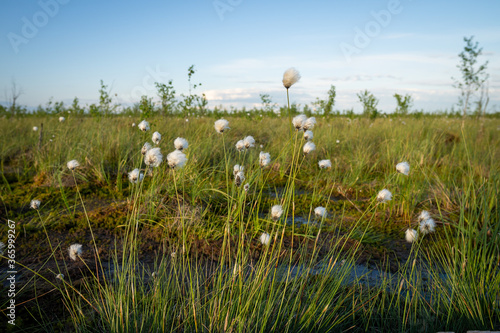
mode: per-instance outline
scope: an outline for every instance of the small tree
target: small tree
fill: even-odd
[[[327,116],[331,114],[335,103],[336,91],[335,85],[331,85],[331,86],[328,92],[328,99],[326,100],[321,100],[317,97],[315,102],[312,103],[314,104],[317,108],[318,113],[322,111],[323,115]]]
[[[205,111],[205,108],[208,103],[204,94],[201,96],[192,93],[192,89],[196,89],[199,86],[201,86],[201,83],[195,84],[193,85],[191,81],[192,76],[197,72],[194,68],[194,64],[188,68],[188,71],[189,95],[181,94],[182,100],[178,103],[179,108],[182,112],[184,117],[186,117],[188,112],[192,111],[193,107],[198,107],[202,115]]]
[[[208,101],[205,94],[203,92],[201,96],[196,95],[196,102],[198,110],[198,111],[200,114],[201,115],[205,115],[207,111]]]
[[[70,109],[73,113],[78,114],[82,114],[84,113],[84,109],[83,108],[79,106],[79,101],[77,97],[75,97],[73,101]]]
[[[460,70],[462,76],[461,80],[451,77],[455,82],[454,87],[460,89],[461,93],[460,103],[463,107],[463,117],[466,116],[469,104],[469,100],[472,94],[483,86],[489,75],[485,72],[487,67],[488,61],[481,65],[477,65],[478,58],[482,53],[482,48],[478,48],[478,42],[473,42],[474,35],[470,37],[463,37],[466,44],[463,51],[459,54],[460,62],[457,66]]]
[[[104,85],[103,80],[100,80],[100,83],[101,87],[99,90],[100,97],[99,100],[99,107],[101,114],[108,115],[111,113],[111,104],[112,100],[107,89],[107,85]]]
[[[58,102],[55,102],[54,105],[54,113],[59,115],[64,113],[66,110],[64,106],[64,102],[62,101]]]
[[[94,104],[89,105],[89,114],[94,117],[97,117],[101,115],[100,111],[98,106],[93,103]]]
[[[368,116],[371,118],[376,118],[378,114],[377,106],[379,101],[378,100],[374,95],[368,92],[368,89],[357,94],[358,99],[362,103],[363,107],[363,115]]]
[[[169,79],[168,84],[156,82],[155,81],[155,85],[157,89],[157,93],[160,98],[161,102],[161,109],[164,114],[172,114],[175,109],[175,91],[172,83],[173,81]]]
[[[9,110],[12,116],[16,114],[18,110],[17,101],[21,94],[23,94],[23,90],[17,86],[16,81],[12,78],[10,91],[6,91],[6,96],[5,96],[7,100],[10,104]]]
[[[272,102],[271,96],[268,94],[260,94],[261,103],[263,104],[263,111],[266,112],[273,112],[273,111],[276,106],[276,104]]]
[[[397,102],[397,106],[395,112],[396,114],[401,115],[407,115],[411,106],[412,106],[413,102],[411,95],[408,94],[404,96],[400,95],[396,93],[394,96]]]
[[[148,118],[151,116],[152,116],[154,109],[154,103],[152,102],[152,98],[148,98],[146,95],[142,95],[141,98],[139,105],[139,110],[141,111],[143,118]]]

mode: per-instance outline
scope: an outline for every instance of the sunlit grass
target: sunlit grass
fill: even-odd
[[[499,121],[494,119],[468,120],[463,128],[461,120],[442,118],[401,119],[319,118],[313,130],[316,149],[305,155],[302,148],[306,141],[300,132],[289,133],[289,119],[258,117],[251,119],[228,117],[231,130],[216,134],[213,118],[148,118],[152,130],[143,133],[131,124],[142,120],[125,117],[101,118],[68,117],[63,124],[55,118],[6,119],[0,126],[3,140],[0,150],[2,173],[1,199],[8,218],[22,220],[18,234],[42,234],[48,243],[47,261],[67,257],[56,273],[63,273],[68,277],[61,283],[41,271],[32,274],[48,281],[58,291],[74,330],[83,332],[98,331],[312,331],[369,330],[431,332],[439,330],[494,329],[500,326],[500,213],[498,208],[500,156]],[[51,231],[65,231],[65,223],[74,223],[72,231],[89,231],[91,240],[85,245],[90,254],[81,257],[83,283],[77,287],[64,270],[74,264],[68,260],[64,244],[51,241]],[[157,167],[144,166],[141,148],[156,130],[162,135],[158,145],[164,157],[175,149],[173,141],[180,136],[189,142],[184,167],[171,169],[165,161]],[[369,262],[381,275],[371,279],[358,275],[360,258],[371,250],[395,251],[391,241],[410,248],[395,266],[386,261],[392,254],[386,253],[383,260]],[[124,215],[103,226],[88,208],[96,197],[124,205]],[[425,208],[437,222],[436,233],[420,234],[411,245],[404,244],[406,228],[418,229],[417,217]],[[159,240],[153,264],[144,264],[142,232],[149,229]],[[99,256],[101,238],[94,232],[100,228],[113,230],[117,241],[106,257]],[[197,242],[217,242],[216,254],[209,261],[198,252]],[[238,152],[236,142],[250,135],[256,139],[255,147]],[[244,165],[245,182],[236,185],[232,171],[235,164]],[[138,168],[146,175],[136,185],[128,181],[128,172]],[[392,192],[392,199],[382,204],[375,199],[382,188]],[[397,173],[395,164],[406,161],[411,167],[408,175]],[[272,162],[263,168],[259,163],[259,152],[269,152]],[[38,149],[38,134],[31,129],[43,121],[43,145]],[[38,213],[26,210],[32,198],[42,200]],[[81,166],[72,172],[66,168],[66,161],[77,159]],[[318,160],[331,159],[332,168],[319,169]],[[324,217],[316,217],[313,210],[320,205],[329,213]],[[259,242],[262,232],[270,235],[269,245]],[[282,207],[283,215],[271,213],[274,204]]]

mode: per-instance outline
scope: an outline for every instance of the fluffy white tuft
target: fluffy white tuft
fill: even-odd
[[[312,129],[315,125],[316,124],[316,120],[315,117],[310,117],[305,120],[302,127],[303,130],[308,130]]]
[[[313,132],[310,130],[308,130],[304,132],[304,139],[308,141],[313,139]]]
[[[135,184],[136,183],[142,181],[144,177],[144,174],[140,172],[140,170],[136,168],[132,171],[128,173],[128,177],[130,182]]]
[[[145,155],[151,148],[152,150],[152,145],[148,142],[146,142],[141,149],[142,156],[143,155]]]
[[[265,152],[260,152],[259,157],[260,166],[263,167],[265,167],[269,165],[271,161],[271,158],[269,153]]]
[[[72,171],[76,169],[76,168],[80,166],[79,162],[76,160],[72,160],[68,162],[67,161],[67,165],[68,169],[72,170]]]
[[[81,256],[82,252],[82,245],[77,243],[71,245],[68,250],[69,254],[69,256],[73,261],[77,260],[77,257]]]
[[[217,133],[224,133],[227,129],[231,129],[229,127],[229,123],[227,120],[223,119],[218,119],[220,120],[215,121],[214,126]]]
[[[310,153],[316,149],[316,147],[314,143],[310,141],[309,141],[305,143],[303,149],[304,154],[306,155]]]
[[[418,236],[417,231],[413,229],[407,229],[405,233],[405,238],[407,242],[412,243],[417,240]]]
[[[31,200],[30,204],[30,208],[35,209],[39,209],[40,205],[41,205],[41,201],[39,200],[34,200],[36,199],[32,200]]]
[[[377,201],[384,203],[390,201],[392,198],[392,194],[389,190],[385,189],[384,189],[380,191],[377,196]]]
[[[244,170],[244,166],[242,165],[236,164],[233,168],[233,174],[235,177],[237,173],[241,171],[242,173]]]
[[[150,130],[150,126],[148,122],[144,120],[143,120],[138,124],[138,128],[142,131],[145,132],[149,130]]]
[[[408,175],[410,170],[410,166],[408,162],[401,162],[396,165],[396,168],[397,172],[401,173],[405,175]]]
[[[332,164],[330,160],[326,159],[327,160],[320,160],[318,163],[318,164],[321,170],[322,169],[331,168],[332,166]]]
[[[276,221],[280,218],[283,213],[283,209],[281,205],[274,205],[271,209],[271,216],[274,221]]]
[[[144,160],[145,164],[151,167],[157,167],[161,164],[163,160],[163,156],[161,152],[160,148],[152,148],[147,151],[145,155]]]
[[[245,148],[245,144],[244,140],[239,140],[238,142],[237,140],[236,146],[235,144],[237,150],[240,152],[244,150]]]
[[[270,244],[270,240],[271,238],[269,234],[267,233],[262,233],[260,237],[259,236],[259,241],[264,245],[266,246]]]
[[[326,218],[327,216],[327,211],[325,207],[319,206],[320,207],[316,207],[314,211],[315,215],[320,218]]]
[[[292,119],[292,123],[296,130],[300,130],[304,127],[303,126],[307,119],[307,116],[303,114],[301,114],[296,116]]]
[[[167,155],[167,161],[170,168],[181,168],[186,164],[187,160],[187,158],[185,154],[179,150],[175,150]]]
[[[179,137],[174,140],[174,146],[176,150],[182,151],[188,148],[188,142],[186,139]]]
[[[429,218],[421,221],[419,226],[420,228],[420,232],[424,235],[435,231],[435,225],[436,227],[435,221],[431,218]]]
[[[59,122],[61,122],[61,123],[65,121],[65,117],[61,117],[63,116],[59,117]]]
[[[246,149],[248,149],[255,146],[255,140],[252,136],[248,136],[244,138],[243,141]]]
[[[431,217],[429,212],[425,210],[423,210],[418,217],[418,220],[419,222],[425,220],[430,219]]]
[[[237,187],[241,186],[241,185],[245,180],[245,178],[243,170],[241,170],[235,174],[235,184]]]
[[[294,84],[299,81],[301,77],[299,72],[294,68],[293,67],[288,69],[284,72],[282,83],[283,82],[284,88],[288,89]]]
[[[160,145],[159,144],[161,140],[161,134],[158,132],[154,132],[152,138],[152,142],[156,144],[156,145]]]

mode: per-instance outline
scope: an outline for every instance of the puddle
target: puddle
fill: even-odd
[[[312,220],[306,220],[308,219],[300,216],[296,216],[294,217],[288,217],[286,220],[287,225],[291,225],[295,224],[296,227],[299,227],[305,224],[314,225],[318,224],[317,223],[317,221],[313,218],[310,219]]]
[[[282,199],[284,196],[286,192],[286,188],[284,187],[278,187],[273,190],[269,190],[263,193],[267,193],[268,197],[273,198]],[[325,195],[316,192],[315,197],[318,198],[323,198],[323,199],[335,202],[344,200],[344,198]],[[304,190],[296,189],[295,192],[295,196],[302,196],[307,195],[312,196],[314,192]]]
[[[286,192],[286,188],[282,187],[278,187],[273,190],[268,191],[268,196],[272,198],[283,198],[283,197]],[[297,190],[296,188],[295,193],[295,195],[298,196],[310,194],[312,195],[312,193],[307,191],[301,190]]]

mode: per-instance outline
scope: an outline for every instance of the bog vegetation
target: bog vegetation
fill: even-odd
[[[206,98],[191,92],[176,102],[172,84],[157,84],[161,102],[157,106],[146,96],[138,106],[117,115],[106,86],[102,82],[100,103],[83,112],[77,101],[69,108],[57,103],[32,114],[4,117],[1,123],[1,216],[16,222],[16,242],[19,285],[17,327],[31,331],[126,332],[133,331],[283,332],[376,331],[426,332],[500,328],[500,212],[498,204],[500,185],[500,120],[492,116],[461,118],[445,115],[410,114],[411,97],[397,95],[398,112],[386,116],[377,110],[376,98],[367,91],[358,94],[365,107],[365,115],[334,111],[335,87],[330,88],[327,99],[305,109],[293,104],[277,108],[267,95],[262,95],[263,108],[252,110],[206,110]],[[298,73],[286,71],[283,82],[291,98]],[[4,287],[0,301],[4,314],[8,301]],[[2,236],[8,228],[2,224]]]

